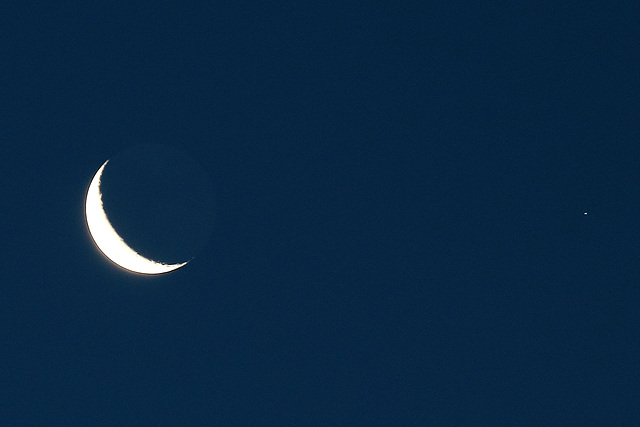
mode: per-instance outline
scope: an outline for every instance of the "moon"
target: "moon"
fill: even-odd
[[[86,223],[93,240],[98,248],[104,255],[118,266],[135,273],[153,275],[167,273],[186,265],[188,261],[176,264],[168,264],[148,259],[142,256],[126,244],[110,223],[104,210],[100,186],[102,174],[109,159],[98,169],[89,186],[86,197],[85,206]]]

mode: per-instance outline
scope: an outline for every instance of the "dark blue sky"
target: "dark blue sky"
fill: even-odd
[[[16,425],[495,425],[638,424],[639,287],[640,129],[640,5],[636,2],[491,2],[481,6],[460,2],[154,2],[65,3],[10,1],[0,4],[1,249],[4,261],[0,292],[0,418]],[[122,271],[101,256],[87,233],[83,213],[84,192],[102,162],[137,144],[166,144],[190,154],[210,174],[215,212],[210,239],[188,266],[168,275],[144,278]]]

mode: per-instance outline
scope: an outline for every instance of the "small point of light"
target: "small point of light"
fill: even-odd
[[[585,212],[582,214],[586,216],[586,215],[589,213]]]

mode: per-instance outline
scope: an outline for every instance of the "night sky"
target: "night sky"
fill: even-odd
[[[0,250],[4,261],[0,278],[0,422],[9,425],[291,425],[331,426],[406,425],[637,425],[640,420],[640,228],[640,2],[574,2],[340,1],[47,2],[6,0],[0,3]],[[210,192],[175,183],[174,197],[162,199],[163,220],[190,226],[198,247],[189,265],[169,274],[142,277],[119,268],[101,254],[88,233],[84,216],[84,197],[94,173],[104,163],[141,144],[158,144],[186,154],[206,172]],[[135,242],[165,236],[125,206],[154,207],[127,193],[140,179],[123,176],[110,194]]]

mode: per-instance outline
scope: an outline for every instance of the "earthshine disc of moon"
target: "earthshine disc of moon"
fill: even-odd
[[[167,273],[186,265],[188,261],[175,264],[167,264],[146,258],[141,255],[129,246],[116,231],[107,217],[103,205],[101,189],[101,177],[109,159],[98,169],[89,186],[86,197],[85,206],[86,223],[93,240],[101,252],[109,259],[117,265],[129,271],[141,274],[153,275]]]

